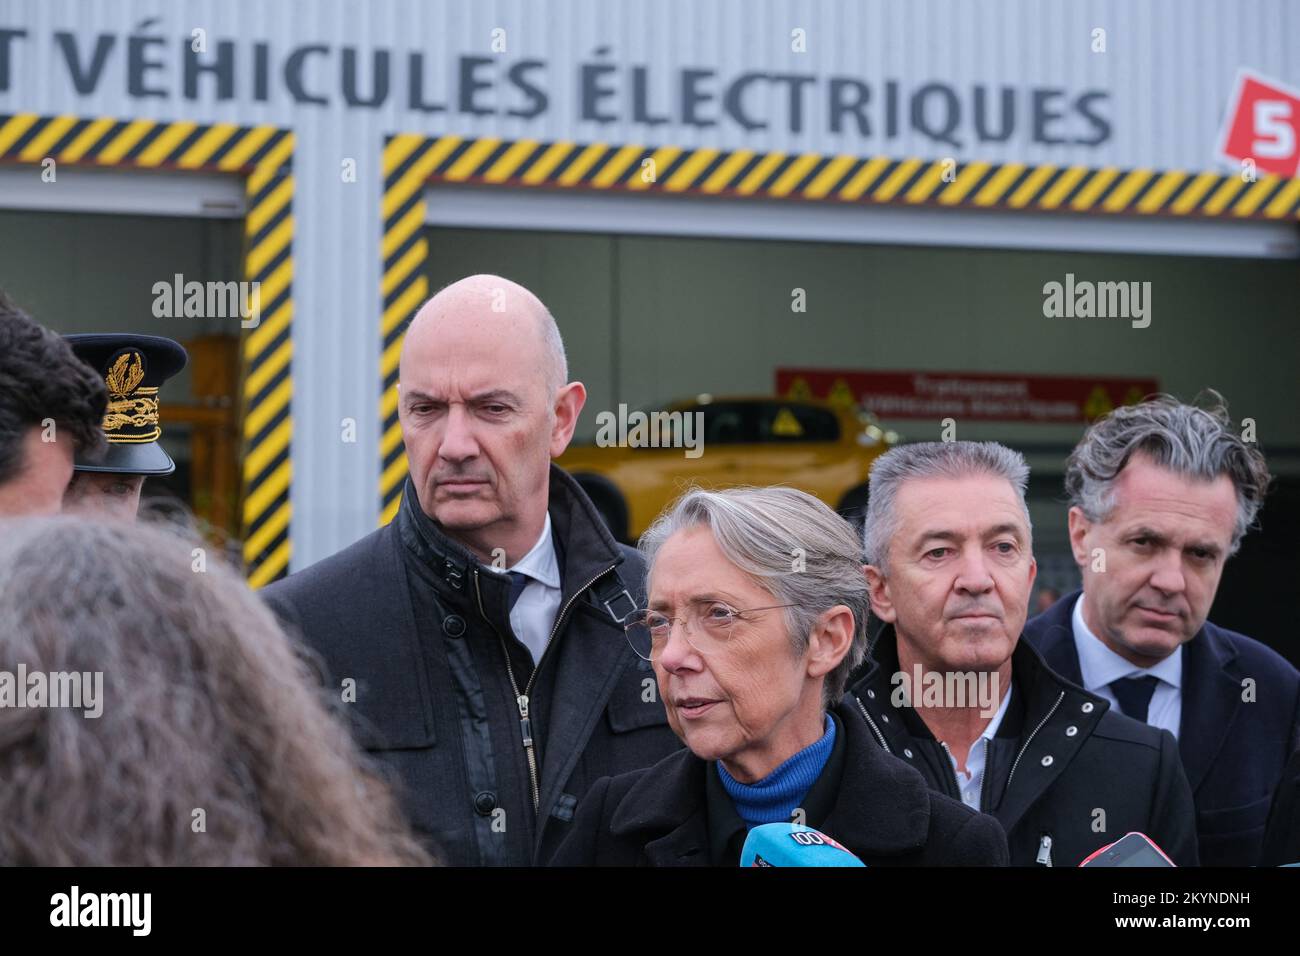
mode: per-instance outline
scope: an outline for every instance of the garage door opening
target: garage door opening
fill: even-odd
[[[1279,536],[1300,520],[1300,423],[1292,413],[1290,358],[1300,352],[1300,331],[1294,322],[1297,263],[1293,258],[1150,250],[1139,256],[1126,251],[1003,248],[991,236],[977,245],[956,246],[695,235],[646,235],[633,220],[625,233],[582,231],[583,217],[535,218],[526,229],[467,227],[463,201],[439,204],[443,196],[466,191],[430,189],[427,276],[431,293],[468,273],[502,274],[535,291],[554,313],[565,340],[572,377],[585,382],[589,396],[574,441],[592,442],[601,410],[658,407],[695,396],[774,395],[778,367],[935,370],[1156,380],[1158,387],[1189,401],[1209,383],[1226,397],[1232,417],[1269,423],[1264,449],[1279,484],[1261,516],[1262,527],[1228,566],[1213,619],[1269,640],[1295,659],[1299,654],[1282,640],[1277,611],[1249,603],[1237,582],[1300,572],[1300,557],[1282,550]],[[957,438],[1000,441],[1025,453],[1033,471],[1029,502],[1040,569],[1038,586],[1065,593],[1079,584],[1069,545],[1061,480],[1065,461],[1086,422],[1047,424],[1022,421],[957,421]],[[1067,278],[1148,284],[1152,321],[1142,329],[1125,320],[1054,317],[1045,314],[1045,284]],[[907,440],[940,440],[940,420],[880,417],[880,424]],[[801,293],[805,310],[791,308]]]
[[[242,220],[239,206],[224,207],[222,216],[205,216],[30,208],[30,203],[4,202],[0,192],[0,284],[35,320],[60,333],[125,332],[166,336],[181,343],[189,353],[189,365],[160,391],[161,444],[178,466],[172,475],[147,479],[143,494],[156,508],[178,501],[194,514],[205,537],[230,549],[237,562],[240,503],[240,318],[189,314],[172,291],[162,300],[161,282],[174,290],[179,282],[223,283],[242,279]],[[28,187],[25,196],[40,192],[41,186]]]

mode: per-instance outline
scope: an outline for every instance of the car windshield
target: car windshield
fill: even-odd
[[[676,407],[673,411],[680,413],[702,413],[704,445],[779,443],[836,442],[840,436],[840,423],[832,411],[818,406],[786,401],[724,400]],[[665,421],[674,434],[682,421],[675,417]],[[666,410],[661,407],[654,410],[662,413]]]
[[[760,406],[758,418],[759,440],[765,442],[834,442],[840,438],[840,426],[836,415],[828,409],[794,402],[769,401]]]

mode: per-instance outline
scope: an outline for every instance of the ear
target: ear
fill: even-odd
[[[554,411],[554,423],[552,429],[549,452],[552,458],[556,458],[563,454],[571,440],[581,411],[585,404],[586,398],[585,386],[580,382],[572,382],[558,389],[555,396]]]
[[[863,570],[867,583],[872,611],[877,617],[888,623],[894,623],[897,616],[896,611],[893,607],[888,584],[880,569],[872,565],[864,565]]]
[[[1086,568],[1090,562],[1089,550],[1085,539],[1094,526],[1078,506],[1072,506],[1068,512],[1068,528],[1069,538],[1074,559],[1080,568]]]
[[[808,677],[824,677],[838,666],[849,651],[854,636],[855,624],[853,612],[846,605],[837,605],[820,615],[810,634],[806,656]]]

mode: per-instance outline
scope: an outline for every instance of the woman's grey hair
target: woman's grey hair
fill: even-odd
[[[1135,454],[1143,454],[1155,464],[1188,479],[1210,481],[1227,474],[1235,487],[1238,509],[1229,553],[1235,553],[1244,535],[1253,525],[1271,479],[1264,457],[1256,444],[1244,441],[1233,427],[1222,395],[1209,389],[1191,405],[1163,393],[1136,404],[1117,408],[1090,426],[1068,459],[1064,483],[1071,505],[1078,506],[1091,522],[1105,521],[1114,507],[1114,482]]]
[[[1006,479],[1017,492],[1032,542],[1032,525],[1025,499],[1030,469],[1021,454],[997,442],[955,441],[906,444],[895,447],[876,460],[870,472],[867,510],[864,526],[864,549],[866,563],[886,572],[890,542],[898,529],[898,518],[895,508],[898,491],[904,482],[915,479],[959,479],[974,475],[988,475]]]
[[[639,545],[651,572],[659,549],[674,533],[698,526],[709,527],[718,546],[727,559],[760,586],[774,595],[773,603],[795,605],[783,610],[795,654],[803,655],[817,616],[837,605],[847,606],[854,615],[854,635],[848,652],[838,666],[825,676],[822,705],[829,708],[841,700],[850,674],[862,663],[866,652],[866,629],[869,601],[859,548],[852,526],[828,506],[807,493],[786,487],[740,487],[719,491],[688,489],[643,535]]]
[[[66,517],[5,521],[0,540],[0,671],[46,674],[48,684],[90,674],[94,707],[0,707],[0,865],[385,865],[429,862],[402,819],[393,795],[351,738],[299,649],[282,632],[274,616],[233,570],[193,549],[204,545],[142,523],[106,523]]]

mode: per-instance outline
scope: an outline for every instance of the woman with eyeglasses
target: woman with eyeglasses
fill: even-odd
[[[1006,865],[1006,839],[996,820],[929,790],[920,773],[878,746],[862,713],[842,700],[848,677],[865,658],[868,597],[859,541],[850,525],[818,499],[797,490],[776,487],[687,492],[644,534],[640,545],[647,558],[647,607],[626,620],[627,638],[638,655],[652,663],[671,727],[687,746],[650,768],[598,781],[585,799],[552,865],[736,866],[755,826],[779,824],[755,833],[747,858],[757,849],[760,864],[829,859],[855,865],[850,854],[866,865]],[[815,828],[848,853],[813,853],[810,844],[825,846],[790,823]]]

